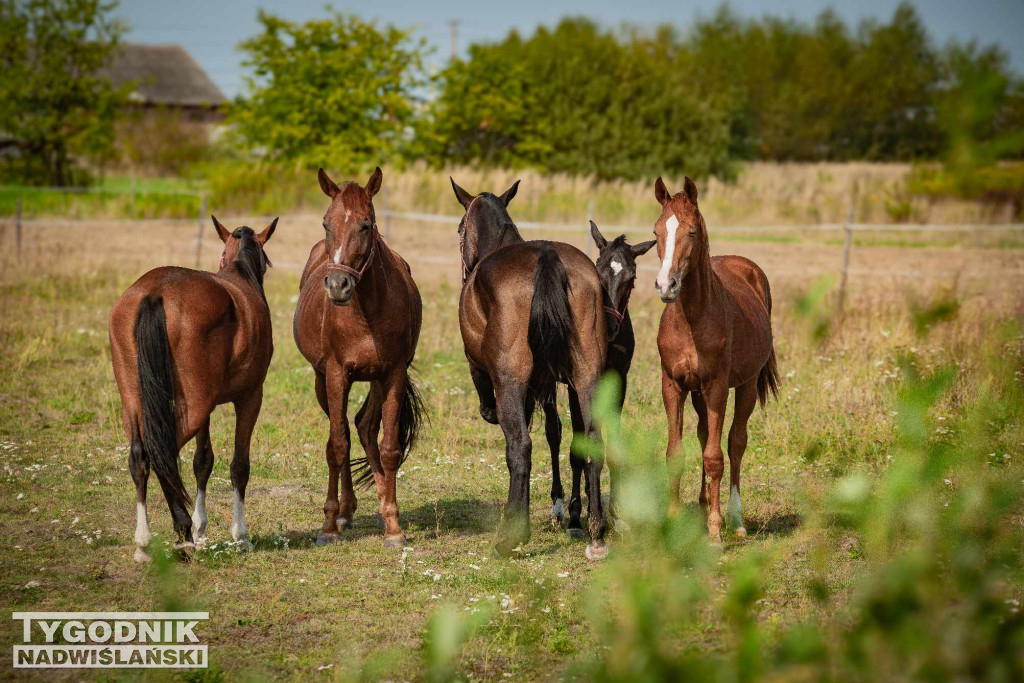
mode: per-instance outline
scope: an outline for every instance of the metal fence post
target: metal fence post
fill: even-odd
[[[841,314],[844,308],[846,293],[846,289],[852,240],[853,223],[855,215],[855,207],[857,199],[857,184],[854,185],[846,223],[844,227],[845,236],[841,276],[838,299],[838,310]]]
[[[204,191],[201,196],[200,208],[198,218],[198,228],[196,252],[195,266],[196,270],[200,268],[201,256],[203,241],[205,218],[207,210],[207,195]]]
[[[22,201],[20,197],[16,203],[16,252],[19,257],[21,253],[22,241]]]

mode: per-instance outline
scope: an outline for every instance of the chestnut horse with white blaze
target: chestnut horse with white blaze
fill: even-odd
[[[173,517],[173,525],[181,547],[201,546],[207,540],[206,488],[215,461],[210,439],[210,416],[217,404],[234,403],[236,415],[234,454],[230,469],[235,501],[231,536],[244,547],[250,546],[243,512],[248,479],[251,436],[262,405],[263,385],[273,352],[271,317],[262,285],[269,262],[263,249],[276,228],[277,218],[260,234],[245,226],[229,232],[213,217],[214,226],[225,245],[217,274],[177,267],[162,267],[147,272],[116,301],[109,315],[109,334],[114,374],[121,395],[123,427],[130,442],[129,468],[137,494],[136,561],[150,560],[146,550],[151,537],[146,502],[149,471],[154,470]],[[178,461],[179,450],[193,438],[197,440],[193,466],[198,488],[193,517],[189,517],[187,506],[192,503],[180,476]]]
[[[680,473],[671,462],[679,456],[685,399],[688,392],[698,416],[698,435],[703,450],[700,501],[712,543],[721,541],[720,485],[725,467],[721,442],[729,389],[735,388],[735,412],[728,438],[730,469],[730,497],[728,507],[730,525],[737,535],[745,535],[740,497],[740,468],[747,441],[747,422],[759,400],[763,407],[769,393],[777,393],[778,377],[771,325],[772,300],[767,276],[753,261],[739,256],[710,257],[707,227],[698,207],[696,183],[686,177],[683,191],[671,196],[660,176],[655,183],[655,195],[663,210],[654,227],[661,266],[655,284],[665,305],[657,341],[662,365],[662,393],[668,420],[668,457],[670,461],[671,500],[674,508],[679,504]]]
[[[347,414],[348,400],[353,381],[370,382],[370,390],[354,421],[366,458],[356,483],[374,481],[379,500],[379,513],[385,524],[385,542],[399,548],[407,543],[399,523],[396,490],[397,471],[411,449],[422,414],[422,404],[408,372],[416,351],[422,318],[421,298],[407,262],[386,244],[378,231],[372,199],[382,185],[382,171],[377,167],[365,187],[351,181],[339,186],[321,168],[318,174],[321,189],[332,201],[323,218],[325,238],[313,246],[300,281],[300,292],[292,326],[297,347],[314,369],[316,397],[331,423],[326,448],[329,479],[324,511],[325,521],[316,541],[321,545],[338,539],[338,530],[351,527],[356,509]]]

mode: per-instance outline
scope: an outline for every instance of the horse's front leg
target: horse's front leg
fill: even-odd
[[[380,504],[379,513],[385,525],[385,544],[399,549],[407,544],[407,540],[399,524],[399,514],[396,489],[397,475],[404,455],[402,450],[405,445],[401,443],[400,438],[403,426],[400,422],[403,415],[403,402],[411,399],[407,394],[408,377],[407,368],[403,366],[393,372],[385,383],[383,402],[381,409],[381,421],[382,437],[379,450],[380,471],[374,471],[375,482]]]
[[[350,442],[347,415],[347,404],[351,383],[346,371],[340,364],[330,361],[326,368],[325,385],[330,425],[330,433],[326,453],[326,459],[328,467],[328,488],[324,508],[325,521],[317,538],[317,545],[324,545],[338,540],[338,521],[340,510],[338,495],[339,475],[342,479],[343,487],[351,494],[351,473],[349,463]]]
[[[261,386],[243,400],[235,402],[236,416],[235,445],[234,453],[230,468],[234,499],[231,531],[233,539],[238,543],[241,549],[251,549],[245,518],[245,495],[250,472],[250,447],[252,434],[262,406],[263,391]]]
[[[555,389],[549,397],[545,397],[543,405],[545,417],[545,434],[550,450],[552,469],[552,482],[551,493],[552,507],[550,513],[550,519],[553,524],[560,525],[564,523],[565,514],[564,491],[561,483],[559,457],[562,428],[557,406]]]
[[[704,471],[709,480],[707,495],[707,523],[710,542],[717,544],[721,543],[722,516],[720,510],[720,489],[724,468],[724,455],[721,444],[728,393],[728,387],[726,381],[716,381],[702,386],[702,392],[706,407],[708,426],[708,439],[703,451],[703,461]]]
[[[494,386],[490,375],[485,371],[470,364],[470,372],[479,401],[479,411],[482,418],[488,423],[498,425],[498,419]]]
[[[662,375],[662,388],[663,400],[668,423],[668,442],[666,455],[667,459],[669,483],[669,511],[671,515],[677,513],[680,507],[680,484],[682,465],[681,441],[683,425],[683,410],[685,402],[685,395],[676,381],[663,368]]]

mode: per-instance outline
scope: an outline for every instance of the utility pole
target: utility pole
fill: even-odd
[[[457,29],[460,22],[459,20],[449,20],[451,40],[451,60],[455,61],[457,54]]]

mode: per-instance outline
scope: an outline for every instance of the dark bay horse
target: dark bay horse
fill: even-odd
[[[214,225],[225,246],[217,274],[176,267],[161,267],[144,274],[115,303],[109,315],[109,334],[114,374],[121,395],[123,426],[130,443],[129,468],[137,490],[136,561],[149,561],[146,549],[151,537],[146,504],[148,475],[153,468],[169,506],[180,545],[205,544],[207,523],[206,488],[215,461],[210,439],[210,415],[217,405],[233,402],[236,413],[235,446],[230,470],[235,500],[231,536],[244,547],[249,547],[244,511],[252,432],[261,408],[264,382],[273,352],[271,319],[262,284],[269,262],[263,248],[276,228],[277,218],[259,234],[245,226],[229,232],[213,217]],[[187,506],[192,502],[183,484],[177,463],[180,449],[192,438],[197,438],[193,467],[198,487],[193,517],[188,516]]]
[[[372,199],[382,185],[382,171],[377,167],[365,187],[351,181],[338,186],[321,168],[318,174],[320,188],[332,200],[323,220],[325,238],[313,246],[300,281],[300,292],[292,329],[298,348],[315,370],[315,391],[321,407],[330,419],[330,429],[325,451],[329,475],[324,524],[316,542],[321,545],[338,539],[338,530],[351,526],[357,506],[353,485],[347,410],[350,389],[354,381],[370,382],[370,392],[355,417],[356,431],[366,456],[365,470],[356,483],[374,481],[385,526],[385,542],[399,548],[407,543],[399,523],[396,490],[397,471],[411,449],[422,414],[422,404],[408,372],[416,351],[422,318],[422,302],[408,263],[385,243],[378,231]],[[338,487],[341,479],[340,504]]]
[[[557,463],[557,436],[550,425],[558,423],[553,398],[558,381],[569,386],[570,408],[578,432],[597,439],[597,431],[591,417],[590,404],[606,358],[606,334],[600,282],[593,264],[582,251],[568,244],[540,240],[525,242],[506,210],[516,193],[518,181],[500,197],[486,192],[474,197],[452,181],[455,196],[465,210],[459,229],[464,282],[460,300],[460,326],[471,374],[480,402],[480,413],[486,421],[500,424],[506,439],[506,457],[510,480],[503,530],[495,549],[505,555],[529,539],[529,484],[532,446],[530,425],[536,400],[542,401],[548,418],[546,433]],[[587,471],[590,542],[585,553],[593,560],[607,555],[604,537],[606,526],[600,492],[601,457],[586,459],[571,452],[570,458],[575,484],[569,507],[569,530],[580,529],[581,500],[578,482],[585,467]]]
[[[730,524],[737,535],[745,535],[740,497],[740,468],[747,441],[747,422],[759,400],[763,407],[768,395],[777,393],[778,378],[771,326],[772,299],[766,275],[754,262],[739,256],[710,257],[707,227],[698,207],[697,185],[687,177],[683,191],[671,196],[660,176],[655,183],[655,195],[663,210],[654,227],[661,265],[655,285],[666,305],[661,319],[658,343],[662,366],[662,389],[669,429],[667,455],[670,461],[671,499],[674,508],[679,504],[679,472],[671,462],[679,456],[685,398],[688,391],[698,416],[698,434],[703,450],[700,504],[706,516],[711,542],[721,542],[720,484],[725,467],[721,441],[729,389],[735,388],[735,413],[728,437],[731,488],[728,508]]]

